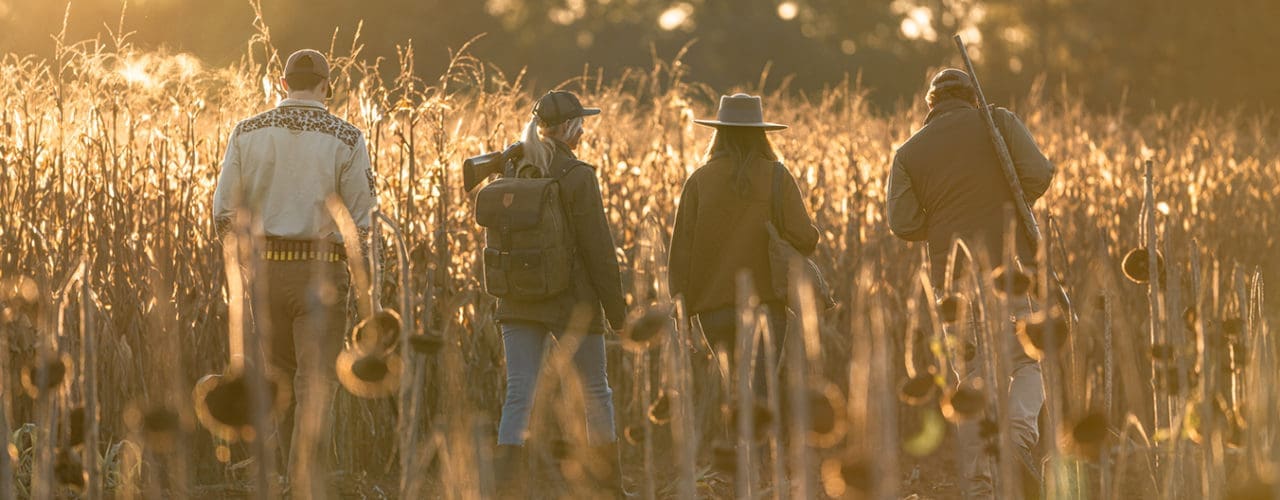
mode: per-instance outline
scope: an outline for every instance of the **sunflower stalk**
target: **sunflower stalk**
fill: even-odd
[[[1153,171],[1153,162],[1147,159],[1144,163],[1144,194],[1143,231],[1147,252],[1149,276],[1147,281],[1148,289],[1149,323],[1149,350],[1166,344],[1166,340],[1162,327],[1161,282],[1156,251],[1158,238],[1155,221],[1155,203]],[[1157,364],[1153,359],[1151,376],[1153,407],[1153,422],[1158,442],[1162,431],[1170,432],[1171,411],[1169,398],[1156,387],[1156,382],[1161,376]],[[1157,455],[1157,477],[1165,468],[1161,458]]]
[[[672,439],[677,447],[676,463],[677,467],[676,492],[678,498],[695,498],[697,491],[695,472],[697,465],[697,445],[700,441],[696,428],[693,394],[692,368],[690,357],[689,341],[692,337],[691,327],[682,297],[674,297],[673,302],[675,313],[676,328],[672,329],[662,342],[662,356],[665,367],[663,371],[663,387],[671,392],[671,403],[674,410],[672,429]]]
[[[736,363],[734,374],[737,406],[736,410],[737,434],[736,444],[737,456],[737,465],[735,473],[735,491],[738,498],[753,498],[753,469],[755,446],[754,417],[755,401],[752,383],[755,361],[754,351],[756,340],[758,299],[753,292],[754,287],[749,273],[744,269],[737,275],[736,341],[734,346]]]
[[[413,296],[410,286],[411,266],[404,237],[394,220],[381,211],[376,211],[375,216],[375,227],[385,224],[390,231],[395,246],[399,277],[399,307],[401,314],[401,329],[399,333],[400,355],[406,359],[409,376],[402,378],[399,397],[400,401],[398,416],[399,453],[401,471],[400,484],[401,498],[408,498],[414,493],[409,488],[416,469],[414,450],[418,447],[421,412],[421,394],[424,388],[422,356],[415,354],[410,342],[415,324],[413,314],[414,309]],[[382,261],[376,258],[373,263],[377,265]]]
[[[795,310],[800,326],[791,330],[800,335],[787,335],[788,342],[785,348],[787,359],[790,429],[790,468],[794,476],[791,482],[791,495],[795,498],[808,498],[816,494],[812,467],[813,457],[809,444],[812,425],[811,418],[811,384],[817,384],[821,380],[820,349],[817,305],[813,286],[807,273],[803,271],[803,262],[793,259],[788,280],[790,303],[798,305]]]
[[[255,462],[255,499],[265,500],[271,496],[273,460],[270,450],[266,443],[267,430],[271,427],[269,409],[271,405],[265,378],[265,358],[261,350],[262,337],[258,332],[270,327],[266,315],[256,318],[254,327],[247,327],[248,316],[244,312],[244,301],[249,300],[256,310],[265,311],[265,279],[261,279],[261,266],[255,257],[253,242],[248,232],[249,216],[243,211],[237,214],[235,228],[224,240],[223,245],[229,295],[230,325],[229,332],[232,355],[227,374],[239,374],[247,382],[253,433],[249,447]]]

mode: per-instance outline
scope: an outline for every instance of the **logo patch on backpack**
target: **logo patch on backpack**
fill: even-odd
[[[504,194],[502,201],[503,208],[510,208],[515,198],[515,193],[509,192]]]

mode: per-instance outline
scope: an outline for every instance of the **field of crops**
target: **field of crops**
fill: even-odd
[[[957,498],[960,484],[952,423],[976,413],[959,407],[948,379],[958,342],[942,328],[1013,342],[1012,325],[998,319],[1005,305],[987,275],[959,279],[943,294],[972,306],[954,318],[921,279],[922,247],[897,240],[887,230],[883,200],[891,155],[925,117],[923,98],[893,112],[873,111],[856,81],[834,82],[820,93],[793,92],[779,75],[762,75],[759,86],[714,90],[685,81],[679,56],[620,74],[585,73],[562,83],[605,111],[589,122],[579,156],[597,166],[635,317],[650,326],[610,340],[610,367],[631,490],[656,497],[731,497],[749,487],[755,496]],[[193,391],[201,377],[224,371],[237,329],[227,326],[241,308],[211,224],[212,192],[227,138],[236,122],[275,105],[281,56],[262,34],[237,66],[216,69],[182,54],[137,50],[122,39],[65,43],[51,60],[7,54],[0,64],[0,439],[0,498],[72,494],[72,490],[143,497],[255,496],[270,465],[244,435],[215,437],[197,422]],[[1059,172],[1036,210],[1052,243],[1051,258],[1075,300],[1077,316],[1060,348],[1042,351],[1049,399],[1041,433],[1048,491],[1058,498],[1278,498],[1280,491],[1280,396],[1271,385],[1280,373],[1280,346],[1268,328],[1280,315],[1264,298],[1265,282],[1277,282],[1279,149],[1273,116],[1183,107],[1142,114],[1092,111],[1075,104],[1070,90],[1039,85],[1009,107],[1021,116]],[[343,390],[337,402],[334,493],[409,498],[475,498],[491,481],[487,458],[503,396],[503,343],[478,279],[478,236],[459,168],[463,159],[514,142],[536,95],[519,74],[505,74],[460,50],[450,71],[434,81],[414,77],[412,49],[396,61],[370,61],[353,45],[331,49],[338,77],[332,111],[365,131],[375,167],[388,265],[377,276],[380,302],[410,319],[405,330],[424,342],[402,344],[404,394],[360,399]],[[691,121],[714,113],[714,99],[734,89],[765,95],[766,117],[792,126],[771,139],[800,184],[823,235],[815,260],[832,283],[841,305],[825,314],[801,306],[774,406],[718,396],[737,392],[738,366],[718,371],[687,325],[655,320],[673,309],[665,290],[665,247],[681,185],[700,160],[711,134]],[[534,416],[551,491],[573,497],[576,430],[571,392],[548,382]],[[1158,287],[1126,278],[1120,262],[1131,249],[1148,247],[1150,236],[1165,263]],[[1150,159],[1154,200],[1144,207],[1144,161]],[[727,473],[744,456],[758,481]]]

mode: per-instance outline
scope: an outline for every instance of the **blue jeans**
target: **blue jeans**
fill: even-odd
[[[523,445],[547,339],[560,334],[540,324],[523,322],[507,322],[502,325],[506,361],[507,387],[498,433],[498,445]],[[607,380],[605,343],[603,335],[584,335],[572,358],[583,387],[588,438],[590,446],[599,446],[616,441],[612,392]]]

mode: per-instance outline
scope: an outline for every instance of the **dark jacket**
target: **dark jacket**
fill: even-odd
[[[735,164],[728,157],[716,157],[695,171],[686,182],[678,206],[669,255],[669,280],[672,295],[683,294],[690,314],[696,314],[736,305],[737,274],[744,269],[750,272],[756,292],[762,302],[778,302],[785,298],[775,296],[771,283],[766,222],[770,220],[772,181],[775,163],[761,159],[748,166],[749,189],[745,198],[735,189],[733,179]],[[782,223],[779,231],[804,255],[813,254],[820,234],[808,214],[799,189],[793,177],[784,169],[781,190]]]
[[[571,235],[575,242],[571,289],[562,295],[541,301],[523,301],[504,299],[498,300],[497,315],[499,322],[520,321],[541,323],[558,332],[566,331],[575,308],[580,306],[591,315],[587,333],[594,334],[605,333],[604,322],[606,318],[614,330],[620,330],[625,322],[626,309],[614,241],[603,206],[595,168],[577,159],[569,149],[558,142],[549,170],[550,175],[560,177],[560,192]]]
[[[954,238],[963,238],[975,252],[985,249],[991,262],[999,262],[1002,254],[1002,236],[1006,227],[1005,206],[1012,206],[1013,196],[983,119],[977,108],[962,100],[949,100],[938,103],[926,119],[924,127],[898,149],[888,182],[887,211],[891,231],[903,240],[928,240],[934,284],[941,287],[947,259]],[[1014,114],[1003,108],[993,108],[993,117],[1006,142],[1027,202],[1032,203],[1046,191],[1055,172],[1054,166],[1041,152],[1029,132]],[[1020,223],[1016,237],[1020,257],[1026,262],[1034,257],[1023,227]]]

